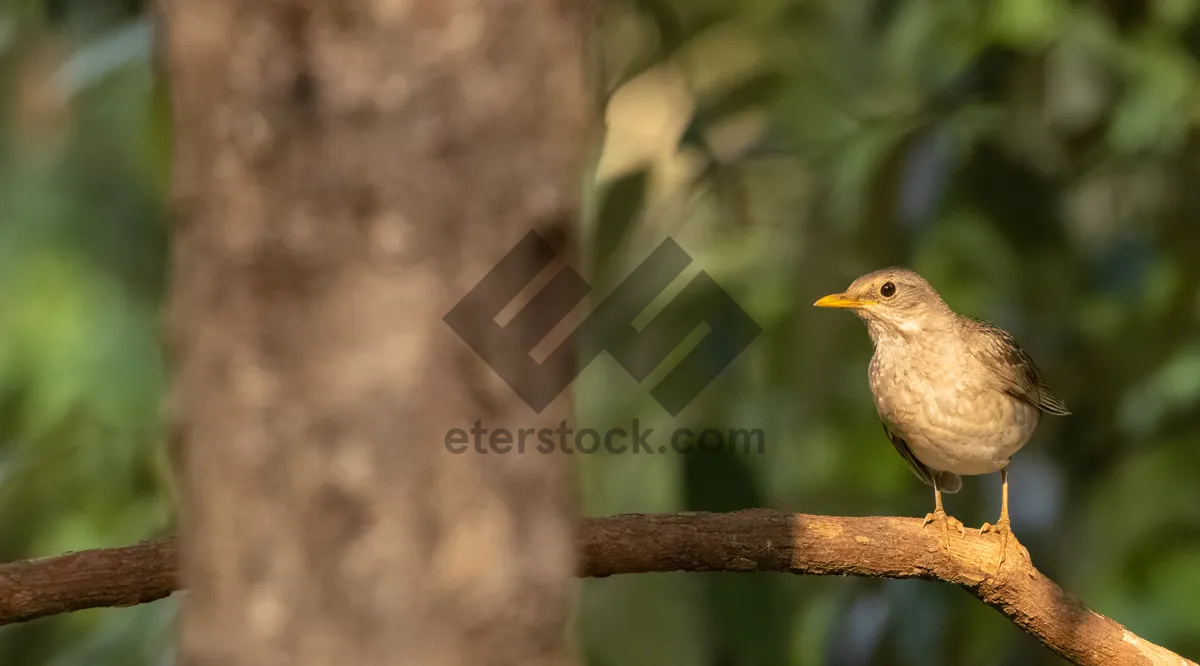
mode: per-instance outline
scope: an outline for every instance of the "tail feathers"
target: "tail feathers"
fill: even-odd
[[[936,488],[942,492],[948,494],[954,494],[960,491],[962,487],[962,482],[960,476],[950,472],[940,471],[935,473],[936,483]]]

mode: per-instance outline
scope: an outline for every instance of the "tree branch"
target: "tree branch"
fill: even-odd
[[[13,624],[51,615],[101,607],[131,606],[164,598],[178,589],[176,537],[172,536],[123,547],[82,551],[53,557],[0,564],[0,625]]]
[[[923,528],[921,519],[888,517],[829,517],[760,510],[729,513],[687,513],[663,515],[625,515],[585,519],[580,526],[581,576],[590,577],[669,571],[785,572],[810,575],[841,575],[938,580],[958,585],[996,610],[1062,657],[1081,666],[1194,666],[1198,664],[1135,636],[1120,624],[1089,609],[1032,567],[1024,548],[1011,539],[1000,575],[993,575],[1001,538],[971,530],[963,537],[951,532],[949,554],[940,548],[941,533],[932,525]],[[175,537],[170,537],[126,547],[88,551],[0,565],[0,624],[9,624],[54,614],[96,607],[133,605],[164,598],[177,589]]]

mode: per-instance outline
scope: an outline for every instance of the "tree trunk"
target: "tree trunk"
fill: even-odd
[[[442,319],[530,229],[570,248],[589,115],[584,73],[584,4],[565,0],[202,0],[159,0],[175,132],[173,271],[169,326],[177,373],[172,398],[183,498],[184,583],[189,587],[180,646],[186,664],[422,664],[562,664],[572,660],[567,640],[576,515],[569,458],[559,454],[448,453],[445,436],[453,428],[542,427],[569,417],[569,391],[536,414]],[[546,323],[517,318],[531,334]]]

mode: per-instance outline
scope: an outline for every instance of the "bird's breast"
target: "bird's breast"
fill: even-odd
[[[918,459],[931,468],[963,475],[984,474],[999,470],[1032,436],[1039,417],[1036,408],[992,387],[968,359],[949,348],[927,353],[890,354],[877,352],[871,363],[869,373],[870,388],[880,417],[896,433],[903,437]]]

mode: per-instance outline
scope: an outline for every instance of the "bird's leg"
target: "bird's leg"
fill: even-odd
[[[965,536],[965,530],[962,523],[945,512],[942,503],[941,492],[938,488],[935,481],[934,487],[935,499],[935,511],[926,515],[922,527],[926,526],[931,522],[936,521],[940,523],[943,537],[942,544],[944,549],[949,553],[949,526],[953,524],[960,533],[960,537]]]
[[[989,532],[1000,534],[1002,539],[1000,553],[996,568],[997,574],[1004,560],[1007,542],[1011,533],[1010,521],[1008,513],[1008,467],[1007,465],[1000,470],[1002,487],[1002,504],[1000,516],[995,526],[984,522],[980,529],[980,535]]]

